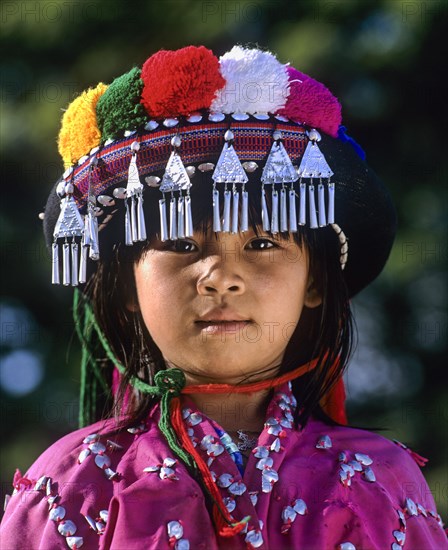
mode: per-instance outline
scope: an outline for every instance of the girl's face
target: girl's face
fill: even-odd
[[[217,239],[212,232],[207,236],[197,232],[190,238],[172,242],[155,241],[134,267],[138,304],[128,304],[130,309],[140,309],[145,325],[169,365],[179,367],[195,382],[235,383],[255,373],[253,380],[272,377],[276,370],[260,375],[263,370],[279,367],[289,340],[299,320],[303,307],[314,307],[320,304],[320,299],[310,282],[308,253],[292,240],[284,241],[263,233],[259,237],[251,230],[245,233],[233,234],[218,233]]]

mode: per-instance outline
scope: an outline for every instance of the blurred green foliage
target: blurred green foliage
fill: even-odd
[[[1,304],[2,490],[7,493],[15,466],[25,470],[43,450],[57,438],[76,428],[79,375],[79,346],[73,339],[70,290],[50,285],[50,264],[37,214],[42,211],[50,188],[63,169],[55,147],[61,111],[80,91],[101,81],[108,83],[161,48],[174,49],[190,44],[204,44],[220,55],[236,43],[255,44],[277,53],[280,59],[326,83],[342,102],[345,125],[367,152],[369,162],[391,188],[399,214],[399,233],[387,268],[378,280],[353,301],[360,328],[360,345],[348,383],[350,421],[354,424],[386,428],[383,435],[403,441],[431,459],[424,472],[442,514],[448,513],[447,453],[446,316],[447,199],[444,151],[446,100],[442,71],[448,5],[445,1],[365,0],[309,0],[292,2],[284,0],[224,1],[172,0],[128,2],[124,0],[44,0],[40,1],[3,1],[1,5],[1,199]],[[35,372],[43,377],[31,391],[14,394],[7,390],[6,377],[19,389]],[[11,353],[25,351],[41,367],[28,370]]]

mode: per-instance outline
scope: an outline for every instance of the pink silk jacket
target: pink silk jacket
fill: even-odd
[[[210,515],[210,507],[198,482],[170,449],[158,426],[159,406],[155,405],[142,425],[118,433],[113,420],[102,421],[63,437],[40,456],[23,477],[16,475],[14,492],[9,500],[0,530],[0,549],[43,550],[68,548],[128,550],[249,549],[354,550],[442,550],[448,548],[447,539],[428,486],[409,449],[368,431],[346,427],[333,427],[312,418],[303,430],[294,429],[292,414],[295,403],[289,384],[276,388],[267,412],[266,423],[242,477],[231,456],[224,447],[211,421],[188,398],[183,401],[183,414],[190,437],[212,472],[227,508],[235,520],[250,517],[243,532],[228,538],[217,535]]]

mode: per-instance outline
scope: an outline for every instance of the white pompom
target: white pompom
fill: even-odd
[[[272,53],[254,49],[246,49],[240,46],[234,46],[231,50],[220,57],[220,71],[226,82],[225,86],[218,92],[209,110],[226,113],[275,113],[285,106],[289,93],[289,83],[287,70],[287,65],[282,65]]]

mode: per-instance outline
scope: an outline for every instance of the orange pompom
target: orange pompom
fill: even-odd
[[[62,120],[62,124],[58,139],[58,148],[64,162],[65,167],[71,166],[92,149],[100,144],[101,134],[97,124],[96,113],[96,105],[99,99],[104,93],[108,86],[100,82],[95,88],[86,90],[71,103],[64,114]]]
[[[144,83],[141,102],[151,117],[174,117],[180,115],[187,115],[197,110],[209,108],[215,96],[216,92],[224,86],[225,81],[219,70],[219,61],[210,50],[202,46],[189,46],[176,51],[160,51],[150,57],[143,66],[141,77]]]

